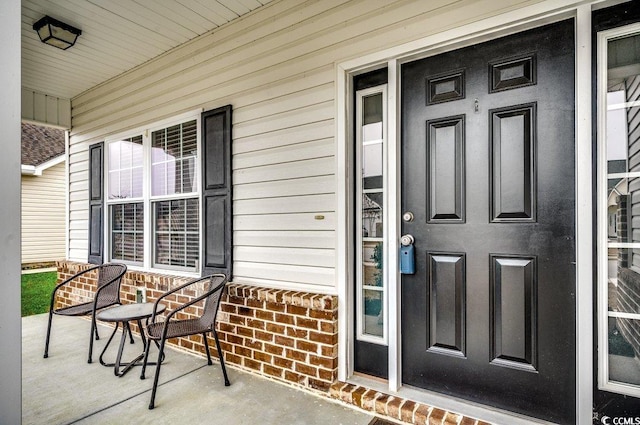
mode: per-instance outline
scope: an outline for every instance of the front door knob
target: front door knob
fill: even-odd
[[[406,246],[413,245],[415,241],[413,236],[409,234],[405,234],[400,238],[401,245]]]
[[[402,217],[404,222],[411,222],[414,220],[414,216],[412,212],[408,211],[409,212],[405,212]]]

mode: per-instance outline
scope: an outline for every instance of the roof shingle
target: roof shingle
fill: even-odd
[[[22,123],[21,158],[21,165],[37,166],[65,153],[65,137],[64,130],[27,123]]]

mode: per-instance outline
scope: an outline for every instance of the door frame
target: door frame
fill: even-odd
[[[576,347],[593,347],[593,255],[592,120],[592,45],[591,13],[594,8],[606,7],[618,2],[597,0],[589,1],[546,0],[539,3],[482,20],[358,58],[336,63],[336,168],[337,172],[336,279],[338,291],[339,342],[338,347],[338,380],[359,384],[391,394],[473,416],[490,422],[529,423],[529,418],[402,385],[400,307],[400,276],[398,268],[398,243],[400,236],[401,175],[400,162],[400,66],[404,63],[493,39],[564,19],[575,18],[576,59],[575,74],[575,108],[576,272]],[[354,375],[354,325],[355,315],[353,309],[354,291],[353,260],[354,262],[352,183],[350,174],[353,158],[353,92],[351,83],[353,76],[385,66],[388,68],[387,105],[388,133],[388,242],[388,324],[389,376],[387,384]],[[593,351],[576,349],[576,423],[590,423],[592,419],[593,389]]]

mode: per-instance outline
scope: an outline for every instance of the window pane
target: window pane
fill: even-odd
[[[191,193],[197,190],[195,181],[197,158],[197,131],[196,120],[152,132],[152,196],[159,196],[180,193]]]
[[[182,170],[182,192],[192,192],[196,191],[195,178],[195,157],[191,157],[182,160],[181,164]]]
[[[197,268],[199,257],[198,253],[199,251],[199,235],[195,234],[188,233],[186,239],[186,267]]]
[[[155,264],[164,265],[172,265],[194,269],[198,267],[199,255],[199,204],[197,198],[154,202],[154,215],[155,247],[154,258]]]
[[[108,148],[109,152],[108,154],[109,160],[108,169],[109,199],[126,199],[142,197],[143,179],[143,155],[142,136],[137,136],[131,138],[109,143]]]
[[[118,233],[112,233],[111,248],[112,249],[111,256],[112,259],[117,259],[122,258],[123,255],[122,250],[122,235]]]
[[[172,232],[170,236],[170,263],[173,265],[186,266],[185,238],[185,234],[175,233]]]
[[[111,226],[111,242],[110,240],[111,253],[110,258],[113,260],[120,260],[128,262],[141,264],[143,261],[144,245],[143,243],[144,239],[143,228],[144,218],[143,203],[129,203],[127,204],[118,204],[110,206]]]
[[[156,236],[156,263],[161,264],[170,264],[170,256],[169,252],[170,248],[170,244],[169,242],[170,238],[168,234],[158,233]]]
[[[167,188],[167,162],[161,162],[152,165],[152,194],[157,196],[160,195],[166,195],[168,191]]]
[[[131,169],[127,169],[120,172],[120,179],[119,183],[120,187],[117,198],[120,199],[128,199],[133,197],[133,194],[131,182],[132,181],[131,176]]]
[[[108,175],[109,195],[109,199],[115,199],[119,197],[120,173],[118,169],[113,171],[109,171]]]
[[[131,174],[131,189],[132,197],[138,198],[143,196],[143,169],[140,165],[140,167],[136,167],[132,169]]]
[[[363,164],[363,189],[374,189],[383,187],[383,147],[382,143],[376,143],[363,146],[363,156],[362,160]]]
[[[377,93],[363,97],[363,127],[366,128],[371,124],[381,123],[383,119],[383,100],[382,93]],[[372,140],[365,137],[365,141]],[[381,134],[377,138],[381,138]]]
[[[363,237],[367,237],[372,238],[372,237],[383,238],[383,192],[377,192],[375,193],[367,193],[363,194],[362,213],[362,227]]]
[[[373,286],[382,287],[384,282],[383,279],[383,242],[372,242],[368,241],[363,243],[363,286]]]
[[[199,232],[199,217],[198,204],[199,206],[198,199],[187,199],[186,220],[186,230],[189,232]]]
[[[362,163],[363,185],[363,189],[383,188],[383,154],[384,150],[383,137],[383,116],[382,112],[383,102],[382,93],[363,97],[363,125],[361,130],[362,138]]]
[[[608,336],[609,354],[609,378],[614,381],[636,385],[640,385],[640,320],[616,318],[611,317],[609,320],[609,332]]]
[[[364,290],[364,309],[363,307],[364,314],[364,333],[370,335],[381,337],[383,336],[384,317],[383,314],[383,291]]]

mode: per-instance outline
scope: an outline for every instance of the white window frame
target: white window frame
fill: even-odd
[[[597,129],[597,150],[598,154],[597,163],[597,214],[598,268],[597,292],[598,318],[598,385],[599,389],[640,398],[640,385],[629,384],[611,380],[609,374],[609,359],[608,318],[617,317],[640,320],[640,314],[613,312],[608,311],[608,248],[640,248],[640,243],[608,243],[609,219],[607,197],[607,178],[621,178],[638,177],[640,173],[636,172],[611,174],[607,174],[607,157],[606,153],[607,145],[607,80],[608,76],[607,61],[608,42],[610,40],[640,33],[640,23],[636,23],[625,26],[598,32],[597,37],[597,66]]]
[[[387,118],[387,83],[377,86],[361,90],[356,93],[356,133],[355,164],[356,204],[355,208],[356,264],[356,336],[358,340],[388,346],[388,251],[389,247],[387,207],[388,203],[388,157]],[[364,193],[362,163],[363,154],[362,127],[362,99],[375,94],[382,94],[382,138],[381,142],[383,146],[382,171],[383,214],[382,288],[374,287],[366,287],[363,283],[363,242],[365,242],[362,232],[363,225],[362,220],[362,197]],[[383,331],[383,336],[381,337],[365,333],[363,320],[364,316],[364,290],[382,291]]]
[[[125,264],[135,267],[136,266],[140,267],[139,262],[134,262],[112,257],[113,246],[112,243],[112,207],[121,205],[143,203],[143,213],[146,221],[146,209],[144,203],[145,194],[144,173],[145,168],[144,159],[144,136],[142,132],[138,131],[123,137],[116,138],[105,143],[105,155],[104,153],[105,163],[104,172],[105,176],[104,180],[105,190],[105,222],[108,226],[105,226],[106,234],[105,240],[108,260]],[[142,170],[143,178],[142,191],[142,195],[138,197],[109,199],[110,178],[111,171],[110,166],[111,155],[110,157],[109,147],[111,143],[115,143],[137,137],[142,137],[142,149],[143,153]],[[144,264],[146,246],[143,244],[142,263]],[[143,225],[143,237],[144,239],[146,230]]]
[[[128,264],[130,269],[134,270],[155,272],[173,275],[199,277],[203,252],[202,229],[202,191],[201,178],[202,140],[200,111],[196,111],[178,115],[174,117],[152,123],[151,125],[138,127],[127,131],[110,136],[105,139],[105,159],[103,185],[105,194],[104,223],[104,247],[108,261],[126,262],[111,258],[111,221],[110,206],[127,202],[143,202],[144,220],[144,244],[143,265]],[[182,193],[158,196],[152,196],[151,185],[152,162],[151,155],[151,136],[153,132],[193,120],[196,121],[197,155],[195,163],[195,182],[196,190],[187,195]],[[155,241],[153,207],[153,203],[163,201],[195,198],[198,202],[198,233],[199,237],[198,248],[199,259],[195,268],[165,265],[154,265],[154,254],[153,245]],[[108,179],[109,167],[109,144],[114,142],[139,135],[143,136],[143,193],[142,198],[127,200],[109,199],[109,183]]]

